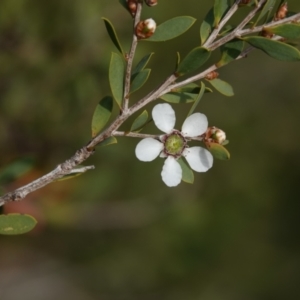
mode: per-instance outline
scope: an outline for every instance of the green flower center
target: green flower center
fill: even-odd
[[[174,132],[166,138],[165,143],[165,152],[170,155],[176,156],[181,155],[185,147],[186,143],[185,139],[178,133],[176,132]]]

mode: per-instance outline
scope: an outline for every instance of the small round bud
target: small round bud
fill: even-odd
[[[245,5],[249,4],[251,0],[240,0],[239,5]]]
[[[150,7],[157,5],[157,2],[159,1],[155,0],[145,0],[145,3]]]
[[[271,38],[275,35],[273,33],[268,31],[264,29],[261,31],[261,36],[265,37],[266,38]]]
[[[226,133],[222,130],[214,126],[208,128],[205,134],[204,140],[207,142],[213,142],[221,144],[226,140]]]
[[[125,0],[127,1],[128,9],[133,17],[136,15],[137,7],[137,0]]]
[[[220,129],[216,129],[215,133],[212,136],[215,141],[220,144],[222,144],[226,139],[226,135],[224,131]]]
[[[279,8],[276,14],[275,15],[274,20],[277,21],[285,18],[287,14],[288,10],[288,7],[287,2],[285,3],[283,3]]]
[[[205,78],[205,79],[210,80],[212,80],[218,77],[219,75],[219,73],[215,71],[212,71],[206,75]]]
[[[137,25],[135,29],[135,33],[139,40],[140,39],[144,39],[148,38],[154,34],[156,28],[156,24],[154,20],[152,19],[147,19],[143,21],[140,21]]]

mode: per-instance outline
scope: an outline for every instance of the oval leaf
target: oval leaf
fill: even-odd
[[[215,65],[218,67],[224,66],[225,65],[234,60],[239,56],[243,49],[244,45],[244,41],[237,39],[235,39],[227,43],[223,46],[221,47],[221,51],[222,55],[220,61]]]
[[[281,36],[290,39],[299,39],[300,37],[300,24],[281,24],[283,25],[273,26],[275,27],[264,28],[265,31]]]
[[[221,145],[217,143],[206,143],[206,146],[207,148],[212,154],[216,159],[225,160],[229,160],[230,158],[230,154],[226,148]]]
[[[173,89],[172,92],[186,92],[195,93],[199,93],[200,89],[199,85],[195,83],[190,83],[186,85],[178,88]]]
[[[109,69],[109,80],[111,89],[113,96],[120,108],[122,103],[123,98],[124,82],[124,77],[125,67],[123,58],[119,55],[115,53],[112,53]]]
[[[197,97],[197,94],[189,93],[180,93],[172,92],[163,95],[159,98],[167,102],[176,104],[181,103],[190,103],[194,102]]]
[[[111,96],[106,96],[99,102],[94,112],[92,120],[92,137],[95,137],[104,127],[108,121],[111,115],[113,106],[113,100]]]
[[[136,91],[142,87],[144,85],[148,78],[150,74],[151,70],[149,69],[145,69],[136,74],[134,74],[132,82],[130,88],[130,93],[132,93]]]
[[[204,19],[200,27],[200,35],[201,45],[203,45],[211,33],[213,28],[214,20],[214,13],[213,8],[211,8]]]
[[[134,74],[138,73],[143,70],[148,63],[150,59],[154,53],[152,51],[152,53],[145,55],[136,66],[132,72],[132,74]]]
[[[117,143],[117,139],[113,136],[111,136],[107,138],[96,146],[101,147],[110,145],[115,144]]]
[[[257,25],[256,24],[267,14],[271,12],[270,11],[273,9],[276,2],[276,0],[267,0],[267,1],[263,7],[260,14],[257,19],[253,27]]]
[[[233,96],[234,94],[233,89],[230,84],[220,79],[216,78],[217,79],[210,80],[208,81],[217,91],[226,96]]]
[[[190,83],[186,85],[178,88],[172,89],[172,92],[176,92],[178,93],[182,92],[195,94],[199,94],[200,90],[200,86],[198,84],[194,83]],[[205,93],[211,93],[212,91],[213,90],[205,86]]]
[[[215,0],[214,5],[214,26],[217,27],[224,14],[227,10],[229,6],[228,4],[228,0]]]
[[[124,56],[124,52],[119,41],[117,34],[112,24],[108,19],[104,18],[102,18],[105,24],[106,29],[113,43],[123,56]]]
[[[277,41],[262,37],[245,37],[247,38],[243,38],[243,39],[254,47],[257,48],[261,50],[270,56],[276,59],[283,61],[299,61],[300,59],[300,54],[299,50],[289,45],[282,42]]]
[[[0,215],[0,234],[7,235],[15,235],[27,233],[33,229],[37,223],[37,222],[32,216],[24,214],[9,214],[7,215]]]
[[[184,75],[185,73],[193,71],[197,69],[201,66],[207,61],[210,56],[211,52],[205,48],[203,47],[197,47],[192,50],[182,61],[179,65],[176,72],[179,76]]]
[[[182,181],[187,182],[185,183],[193,184],[194,180],[194,174],[190,167],[180,158],[177,160],[181,167],[182,171]]]
[[[195,18],[188,16],[179,16],[166,21],[158,26],[157,27],[154,34],[150,37],[147,39],[145,39],[145,41],[149,41],[158,42],[169,40],[177,37],[185,32],[193,25],[196,20]]]
[[[130,130],[131,132],[140,130],[147,122],[148,120],[148,113],[145,109],[134,121],[132,125]]]

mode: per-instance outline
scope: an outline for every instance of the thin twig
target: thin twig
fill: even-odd
[[[131,83],[131,73],[133,61],[138,42],[138,41],[137,37],[135,33],[135,29],[140,20],[142,8],[142,3],[137,3],[137,9],[134,20],[133,33],[131,48],[127,58],[127,64],[125,76],[124,91],[123,107],[123,112],[126,112],[128,109],[129,99],[129,95]]]
[[[135,53],[136,45],[136,41],[133,41],[128,59],[125,82],[123,111],[121,115],[117,116],[107,129],[91,140],[88,144],[77,151],[72,157],[56,167],[55,169],[45,175],[26,185],[4,195],[0,199],[0,206],[10,201],[17,201],[25,198],[29,194],[49,184],[66,175],[80,172],[84,172],[93,168],[93,166],[85,167],[76,169],[77,166],[89,158],[94,152],[95,146],[111,136],[124,136],[140,138],[150,137],[157,138],[160,136],[137,133],[127,133],[117,130],[130,116],[154,100],[176,88],[181,87],[189,83],[202,79],[209,73],[218,68],[215,64],[205,70],[180,82],[174,83],[177,78],[174,74],[170,75],[162,84],[132,106],[128,108],[128,95],[130,88],[130,80],[132,63]],[[211,51],[239,36],[246,35],[252,33],[258,32],[265,28],[286,23],[291,23],[300,20],[300,13],[279,21],[266,24],[256,27],[247,29],[243,29],[265,2],[267,0],[260,0],[258,5],[235,30],[219,40],[215,41],[217,31],[214,31],[213,35],[206,45]],[[255,48],[249,47],[242,52],[236,59],[237,60],[245,57],[248,53]],[[231,8],[219,25],[222,27],[227,21],[227,14],[233,14],[236,10]],[[138,15],[135,19],[135,24],[140,18],[140,12],[138,9],[137,14]],[[278,35],[272,39],[279,39]],[[194,138],[196,141],[200,138]],[[236,5],[238,1],[233,4]]]
[[[232,6],[228,11],[224,17],[223,17],[218,25],[212,32],[206,41],[203,45],[205,48],[213,42],[217,37],[220,31],[224,26],[227,22],[233,15],[238,9],[238,5],[240,1],[241,0],[236,0],[234,4]]]

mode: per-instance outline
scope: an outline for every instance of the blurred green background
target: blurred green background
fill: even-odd
[[[21,236],[0,236],[0,300],[32,299],[113,300],[141,299],[186,300],[205,300],[300,299],[299,179],[300,161],[299,151],[300,101],[299,63],[289,63],[276,61],[256,50],[247,57],[220,70],[220,78],[229,82],[234,87],[235,97],[227,98],[217,93],[205,95],[198,109],[207,115],[210,123],[225,130],[230,141],[228,148],[232,157],[229,162],[215,161],[213,168],[207,173],[197,174],[193,186],[183,183],[175,188],[167,188],[159,178],[163,161],[158,159],[151,163],[142,163],[135,158],[134,151],[137,139],[118,138],[118,145],[98,149],[87,164],[96,164],[96,169],[72,180],[56,183],[32,194],[25,201],[5,206],[4,213],[19,212],[31,214],[38,219],[39,225],[32,233]],[[129,48],[131,33],[131,18],[116,0],[55,0],[49,1],[27,0],[0,0],[0,169],[19,159],[34,159],[34,168],[16,180],[5,184],[5,192],[14,189],[40,176],[68,158],[90,139],[90,121],[98,101],[109,92],[107,73],[111,50],[116,52],[106,33],[101,17],[108,17],[114,24],[125,49]],[[192,47],[198,46],[200,21],[209,9],[212,1],[162,1],[154,8],[145,7],[144,17],[152,17],[159,23],[178,15],[189,15],[199,19],[189,32],[177,39],[161,44],[142,42],[138,48],[137,59],[150,52],[156,52],[150,64],[153,69],[149,83],[136,95],[135,100],[149,91],[171,72],[174,65],[176,51],[180,51],[183,57]],[[175,107],[179,127],[188,110],[187,106],[179,105]],[[293,11],[300,11],[299,0],[291,0],[288,7]],[[158,132],[151,125],[147,132]]]

